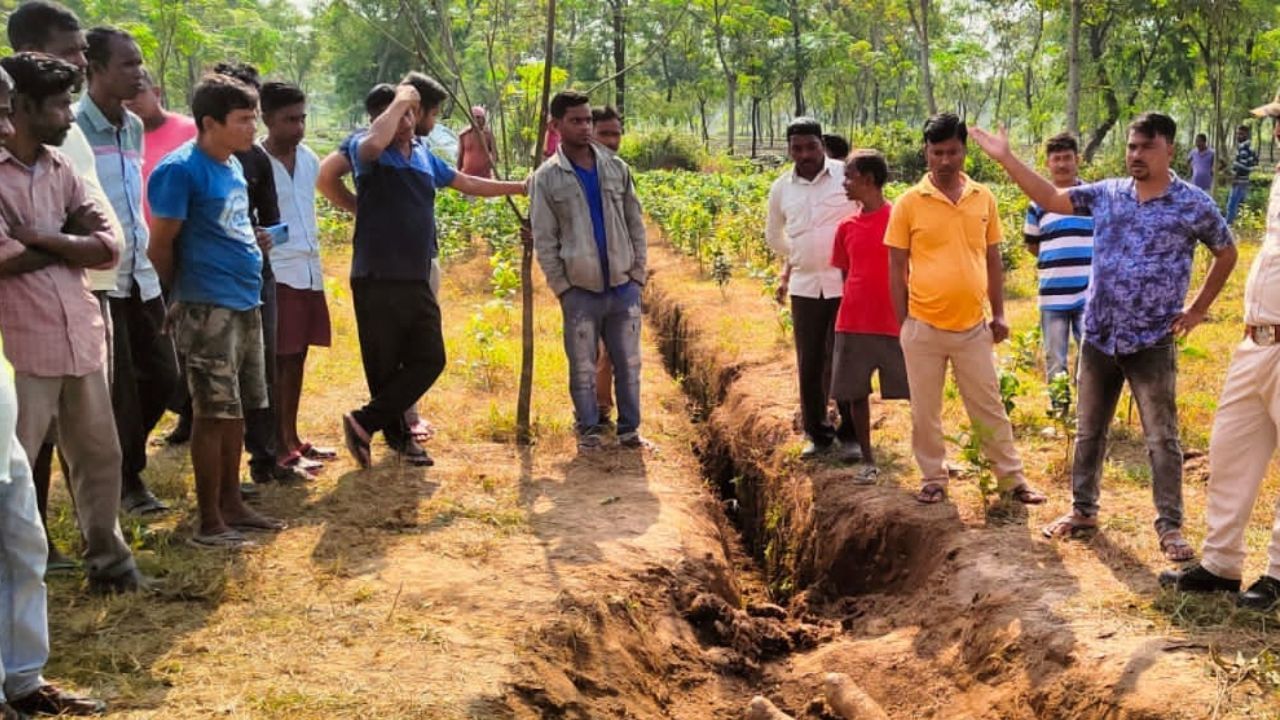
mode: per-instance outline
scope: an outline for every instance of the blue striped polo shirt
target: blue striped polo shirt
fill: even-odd
[[[1023,234],[1027,244],[1039,246],[1037,264],[1039,284],[1038,300],[1041,310],[1062,311],[1075,311],[1084,308],[1087,298],[1092,266],[1094,222],[1091,216],[1063,215],[1047,212],[1032,202],[1028,208]]]

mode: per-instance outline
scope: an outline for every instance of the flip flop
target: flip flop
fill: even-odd
[[[935,481],[930,481],[924,483],[914,499],[923,504],[936,504],[941,502],[946,499],[946,488],[945,484]]]
[[[1005,497],[1025,505],[1037,505],[1045,503],[1047,498],[1044,494],[1037,491],[1025,483],[1024,483],[1009,491]]]
[[[1083,518],[1072,513],[1068,513],[1056,519],[1042,528],[1042,536],[1051,539],[1081,538],[1093,534],[1097,529],[1097,523],[1095,518]]]
[[[279,466],[315,474],[319,473],[324,467],[323,463],[307,458],[300,450],[295,450],[287,455],[278,462]]]
[[[122,509],[126,514],[136,517],[143,517],[153,515],[162,514],[170,510],[169,506],[160,500],[149,490],[145,490],[132,494],[124,498],[121,503]]]
[[[204,549],[220,549],[235,550],[255,546],[255,543],[236,530],[232,529],[220,533],[208,534],[202,534],[198,533],[192,536],[190,542],[193,546]]]
[[[426,420],[420,419],[409,428],[409,432],[420,441],[430,440],[435,434],[435,427]]]
[[[229,523],[230,527],[238,531],[263,532],[280,532],[288,527],[286,522],[273,518],[262,516],[242,521]]]
[[[1165,531],[1159,535],[1159,545],[1166,559],[1175,562],[1186,562],[1195,558],[1195,552],[1191,545],[1187,542],[1178,529]]]
[[[338,458],[338,453],[336,449],[327,447],[319,447],[307,442],[299,447],[298,451],[302,456],[311,460],[321,461],[328,460],[332,460]]]
[[[80,566],[76,561],[65,558],[53,561],[46,563],[46,574],[58,574],[72,572],[78,570]]]
[[[877,467],[868,465],[861,468],[854,474],[853,479],[854,484],[859,485],[872,485],[876,483],[878,478],[879,472]]]
[[[352,414],[348,413],[342,417],[345,444],[348,450],[362,469],[368,469],[371,464],[370,435],[355,419]]]

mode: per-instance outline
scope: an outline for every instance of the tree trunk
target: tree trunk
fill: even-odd
[[[806,107],[803,90],[807,70],[805,58],[801,41],[801,23],[799,5],[799,0],[790,0],[789,5],[792,36],[794,69],[793,86],[795,106],[795,116],[802,116],[806,114]]]
[[[625,6],[626,0],[609,0],[612,10],[613,52],[615,79],[615,106],[619,114],[625,118],[626,71],[626,39]]]
[[[929,19],[929,11],[931,0],[910,0],[906,3],[909,14],[919,45],[919,62],[921,73],[922,92],[930,115],[937,115],[937,106],[934,95],[930,64]]]
[[[724,8],[720,0],[716,0],[713,4],[713,27],[715,38],[717,55],[725,78],[728,110],[727,147],[727,155],[734,155],[736,127],[736,97],[738,81],[737,74],[728,64],[724,49],[724,35],[722,21],[722,15]]]
[[[704,149],[710,150],[710,141],[706,105],[707,100],[705,96],[699,94],[698,103],[702,138]]]
[[[1070,26],[1068,44],[1068,72],[1066,122],[1068,132],[1078,136],[1079,130],[1080,72],[1079,51],[1079,42],[1081,19],[1081,4],[1083,0],[1069,0],[1070,6]]]
[[[531,235],[527,235],[521,242],[522,340],[521,369],[517,409],[517,442],[526,446],[533,441],[530,418],[534,356],[533,264],[533,246]],[[548,0],[547,13],[543,79],[538,120],[535,159],[541,157],[543,153],[550,96],[551,79],[555,46],[555,22],[556,0]]]
[[[760,98],[752,96],[751,101],[751,157],[755,158],[758,154],[759,128],[759,116]]]

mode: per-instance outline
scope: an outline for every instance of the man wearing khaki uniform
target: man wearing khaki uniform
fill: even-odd
[[[1245,534],[1251,514],[1280,437],[1280,171],[1271,184],[1265,237],[1248,277],[1244,300],[1244,339],[1236,348],[1221,395],[1210,442],[1210,473],[1206,519],[1208,527],[1199,564],[1182,571],[1162,572],[1160,583],[1190,592],[1239,591],[1246,553]],[[1266,573],[1237,598],[1240,606],[1267,612],[1280,605],[1280,513],[1278,509],[1269,550],[1269,563]],[[1280,118],[1280,94],[1274,102],[1253,110],[1256,115]],[[1280,143],[1280,123],[1275,124],[1275,140]]]

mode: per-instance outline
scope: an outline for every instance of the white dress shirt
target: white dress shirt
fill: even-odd
[[[774,252],[787,259],[791,269],[789,288],[791,295],[809,298],[841,298],[844,283],[840,271],[830,265],[836,229],[841,221],[859,210],[859,204],[847,199],[843,187],[845,164],[840,161],[828,158],[823,169],[810,181],[795,175],[794,169],[789,170],[774,182],[769,193],[765,240]]]
[[[294,171],[291,175],[285,166],[268,152],[271,161],[279,206],[281,221],[288,225],[288,241],[271,247],[270,262],[277,281],[295,289],[321,291],[324,287],[320,258],[316,212],[316,185],[319,169],[319,160],[315,153],[303,143],[297,147]]]
[[[1262,244],[1253,264],[1247,281],[1244,300],[1245,304],[1245,323],[1253,326],[1280,325],[1280,172],[1272,182],[1266,220],[1266,229]]]

